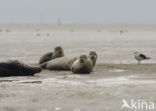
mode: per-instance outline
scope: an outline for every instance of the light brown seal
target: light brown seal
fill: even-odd
[[[41,68],[45,69],[54,70],[70,70],[71,68],[71,66],[73,63],[77,58],[78,57],[59,57],[61,58],[57,58],[49,61],[42,64],[41,63]]]
[[[56,58],[63,57],[64,55],[64,51],[62,47],[60,46],[56,47],[55,47],[53,52],[49,52],[40,57],[39,64],[41,64],[45,62],[49,61]]]
[[[45,69],[54,70],[70,70],[74,73],[88,73],[92,72],[93,68],[95,65],[97,59],[97,55],[96,52],[93,51],[89,53],[89,56],[85,55],[81,55],[80,57],[62,57],[51,60],[42,64],[41,63],[41,68]]]

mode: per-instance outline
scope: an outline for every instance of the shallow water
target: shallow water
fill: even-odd
[[[156,36],[156,30],[154,26],[152,31],[152,26],[137,27],[126,26],[118,25],[111,28],[107,25],[102,27],[90,25],[84,27],[78,26],[51,26],[43,27],[39,25],[33,26],[19,26],[19,28],[17,24],[17,27],[10,27],[10,32],[0,32],[0,60],[13,59],[17,59],[29,63],[38,63],[39,57],[45,53],[53,50],[55,46],[61,45],[64,48],[66,56],[78,56],[81,54],[88,54],[90,50],[95,50],[98,54],[98,63],[127,63],[127,64],[137,62],[134,60],[133,53],[134,51],[138,51],[142,52],[146,54],[152,58],[152,60],[145,61],[148,63],[156,63],[156,39],[155,34]],[[125,32],[119,33],[120,29],[125,30]],[[71,28],[74,29],[74,33],[70,31]],[[101,28],[100,32],[96,31]],[[35,30],[40,29],[39,32]],[[145,28],[150,27],[150,29]]]

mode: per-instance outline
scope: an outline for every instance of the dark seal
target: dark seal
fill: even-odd
[[[49,61],[56,58],[63,57],[64,55],[64,51],[62,47],[60,46],[56,47],[55,47],[53,52],[49,52],[40,57],[39,64],[41,64]]]
[[[37,73],[41,72],[42,69],[38,66],[31,66],[27,64],[20,62],[16,60],[9,60],[11,61],[4,62],[0,62],[0,77],[4,77],[15,76],[32,76]]]

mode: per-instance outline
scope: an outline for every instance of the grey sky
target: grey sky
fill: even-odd
[[[63,23],[156,23],[156,0],[0,0],[0,23],[57,23],[57,19],[59,18],[61,19]]]

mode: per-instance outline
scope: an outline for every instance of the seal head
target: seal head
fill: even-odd
[[[59,58],[59,57],[63,57],[64,56],[64,52],[62,47],[60,46],[56,47],[55,47],[52,57],[52,59]]]
[[[97,59],[97,53],[95,51],[91,51],[89,54],[89,58],[91,59],[93,63],[93,68],[95,66]]]
[[[86,55],[82,55],[72,64],[71,71],[74,73],[84,74],[88,74],[92,71],[93,67],[93,64],[90,58]]]

